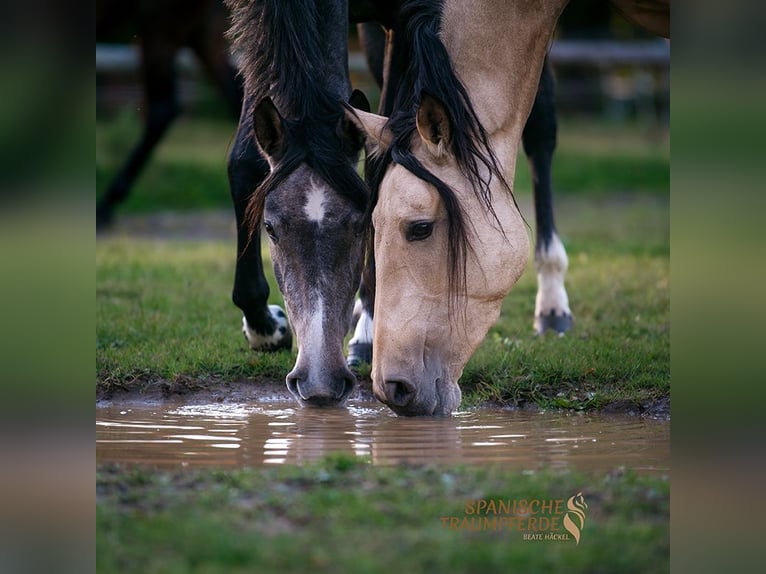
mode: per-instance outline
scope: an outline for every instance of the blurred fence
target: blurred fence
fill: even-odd
[[[588,113],[606,115],[618,120],[632,117],[666,124],[669,117],[669,100],[670,44],[664,40],[658,39],[647,41],[631,41],[557,40],[553,44],[549,55],[557,77],[557,105],[560,112],[566,114]],[[141,101],[139,48],[134,45],[96,44],[97,111],[109,111]],[[192,105],[205,92],[200,90],[202,71],[191,51],[182,49],[178,58],[178,67],[181,102]],[[377,91],[362,53],[354,51],[349,56],[349,66],[353,84],[368,92]]]

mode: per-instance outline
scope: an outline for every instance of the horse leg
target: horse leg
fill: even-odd
[[[368,68],[378,87],[382,89],[384,82],[385,37],[385,31],[379,23],[375,22],[366,22],[357,24],[357,30],[360,44],[364,53]]]
[[[552,331],[562,334],[571,328],[573,319],[564,282],[568,264],[566,251],[556,231],[553,212],[551,181],[551,164],[556,142],[557,125],[555,109],[553,77],[549,62],[546,58],[537,94],[522,135],[523,146],[529,161],[533,183],[536,223],[537,230],[536,235],[535,260],[538,282],[534,320],[534,327],[537,333]]]
[[[252,192],[265,178],[269,171],[268,163],[261,155],[254,141],[251,114],[246,112],[248,106],[243,106],[240,122],[228,162],[228,174],[231,194],[235,212],[237,231],[237,255],[232,300],[243,313],[243,333],[250,347],[255,350],[272,351],[292,348],[292,335],[285,312],[278,305],[268,305],[269,287],[263,271],[263,263],[261,254],[260,229],[251,231],[247,217],[247,207]]]
[[[145,38],[142,47],[142,60],[145,94],[147,109],[142,137],[132,151],[128,159],[98,203],[96,212],[97,228],[109,227],[113,220],[115,207],[126,199],[135,180],[145,165],[155,147],[180,112],[178,101],[174,62],[177,46],[156,38]]]
[[[363,363],[372,364],[373,319],[375,271],[374,266],[374,256],[372,252],[372,242],[370,241],[365,265],[359,290],[359,298],[356,302],[354,309],[353,325],[354,333],[348,344],[347,364],[352,368],[359,368]]]
[[[359,297],[355,304],[352,325],[354,332],[348,344],[347,364],[356,369],[365,363],[371,364],[372,360],[373,317],[375,282],[374,254],[371,240],[368,245],[367,259],[360,284]],[[392,37],[390,32],[386,32],[380,24],[373,22],[366,22],[357,25],[361,44],[365,53],[368,66],[381,91],[380,112],[384,106],[386,89],[390,84]]]
[[[199,30],[192,37],[189,44],[204,67],[209,77],[226,102],[230,112],[235,120],[239,118],[242,106],[243,90],[235,68],[229,60],[229,45],[225,37],[228,19],[222,5],[217,3],[211,9],[209,17]]]

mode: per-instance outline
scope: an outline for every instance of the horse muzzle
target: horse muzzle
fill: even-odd
[[[457,384],[440,379],[417,383],[407,378],[399,376],[384,379],[382,385],[373,385],[373,391],[376,397],[392,409],[398,416],[448,416],[460,405],[461,393]]]
[[[288,389],[302,406],[317,407],[328,407],[341,406],[345,403],[355,386],[356,378],[346,367],[327,374],[321,373],[314,375],[295,369],[287,375],[286,382]]]

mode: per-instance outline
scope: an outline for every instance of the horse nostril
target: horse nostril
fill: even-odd
[[[415,399],[415,387],[411,382],[404,380],[390,380],[385,382],[385,392],[389,403],[395,406],[402,407],[406,406]]]
[[[286,378],[287,389],[303,404],[309,406],[334,406],[342,404],[354,389],[356,382],[355,376],[347,369],[332,376],[315,378],[311,378],[299,371],[289,373]]]
[[[343,390],[338,399],[342,400],[349,396],[354,389],[356,382],[356,377],[352,376],[347,376],[343,378]]]
[[[288,389],[294,396],[300,396],[304,401],[307,398],[301,393],[299,385],[299,377],[288,374],[286,381]]]

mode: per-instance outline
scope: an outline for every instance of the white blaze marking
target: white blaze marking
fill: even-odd
[[[325,191],[312,180],[311,184],[311,188],[307,193],[304,208],[307,218],[311,221],[321,223],[325,214],[324,201],[325,203]]]
[[[321,341],[323,338],[323,302],[320,296],[318,297],[310,321],[307,334],[309,339],[313,341]]]
[[[309,370],[312,371],[318,366],[322,364],[322,342],[324,338],[323,319],[323,300],[318,296],[314,307],[306,325],[304,337],[301,337],[299,341],[299,352],[296,364],[305,361],[309,366]]]

